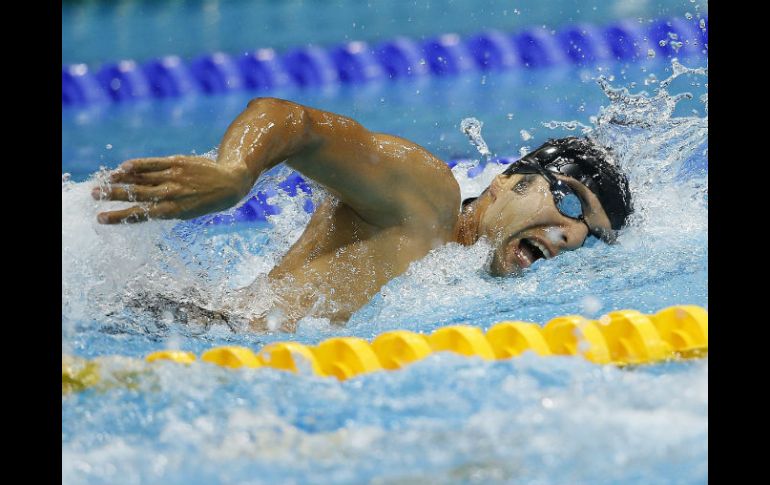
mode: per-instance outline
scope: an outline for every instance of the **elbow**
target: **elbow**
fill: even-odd
[[[282,102],[288,102],[279,98],[267,97],[257,97],[250,100],[247,105],[248,108],[255,108],[267,106],[272,106],[278,104]]]
[[[267,117],[274,122],[281,120],[296,127],[300,127],[305,131],[309,129],[311,122],[307,108],[304,106],[284,99],[269,97],[259,97],[251,100],[247,106],[247,111],[251,112],[253,116]]]
[[[252,111],[267,112],[277,114],[285,113],[287,114],[299,111],[304,111],[304,107],[296,103],[283,99],[271,97],[258,97],[249,101],[247,105],[247,110]]]
[[[313,122],[310,116],[309,109],[300,104],[279,98],[269,97],[258,97],[249,101],[247,109],[249,119],[262,123],[266,123],[270,126],[275,126],[286,140],[294,140],[289,143],[290,147],[289,151],[294,154],[316,145],[316,138],[313,134]]]

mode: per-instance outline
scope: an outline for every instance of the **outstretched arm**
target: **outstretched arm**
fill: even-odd
[[[263,172],[284,161],[299,172],[325,186],[369,223],[383,227],[399,224],[451,219],[459,202],[459,188],[446,165],[420,146],[398,137],[370,132],[350,118],[274,98],[255,98],[230,125],[222,140],[216,162],[203,157],[178,155],[169,157],[137,159],[124,162],[111,175],[112,186],[94,188],[93,197],[111,200],[127,200],[145,203],[127,209],[100,213],[98,217],[101,223],[136,222],[152,217],[187,219],[230,208],[244,197]]]

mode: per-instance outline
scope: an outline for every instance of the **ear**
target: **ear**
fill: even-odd
[[[501,173],[494,178],[488,187],[491,197],[495,200],[500,194],[510,190],[512,186],[511,181],[513,175],[508,175]]]
[[[492,198],[492,200],[496,200],[503,189],[504,184],[508,177],[503,174],[499,174],[493,179],[488,187],[489,194]]]

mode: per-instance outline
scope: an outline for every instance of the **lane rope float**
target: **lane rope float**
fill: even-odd
[[[656,56],[667,58],[706,55],[708,40],[708,17],[703,16],[686,20],[678,17],[641,23],[635,20],[623,20],[604,26],[581,24],[562,27],[557,31],[550,31],[541,26],[517,32],[486,31],[465,37],[449,33],[421,40],[399,37],[372,45],[358,40],[328,47],[310,45],[291,49],[281,54],[267,47],[238,55],[216,52],[185,61],[177,56],[165,56],[140,63],[134,60],[104,62],[97,71],[82,63],[62,66],[62,106],[83,106],[205,94],[209,95],[247,90],[263,93],[287,87],[314,88],[338,84],[358,84],[418,77],[455,75],[471,71],[484,71],[594,64],[603,61],[634,61]]]
[[[437,352],[453,352],[464,356],[492,360],[515,358],[530,351],[540,356],[579,356],[593,363],[621,366],[651,364],[672,360],[700,358],[708,356],[708,314],[706,309],[693,305],[679,305],[663,309],[650,316],[634,310],[612,311],[597,320],[590,320],[578,315],[558,316],[542,326],[529,322],[499,322],[483,332],[480,328],[468,325],[455,325],[438,328],[428,335],[402,330],[384,332],[370,342],[358,337],[335,337],[323,340],[316,345],[307,345],[294,342],[277,342],[266,345],[257,352],[243,346],[218,346],[201,353],[200,362],[233,369],[249,369],[270,368],[295,373],[299,372],[344,380],[370,372],[397,370]],[[104,382],[100,372],[100,358],[88,360],[64,355],[62,362],[62,393],[77,392],[90,388],[114,386],[125,380],[135,385],[137,376],[148,372],[140,360],[123,358],[127,363],[116,373],[112,364],[110,382]],[[189,366],[198,360],[192,352],[174,350],[162,350],[148,354],[143,361],[150,364],[167,361]]]

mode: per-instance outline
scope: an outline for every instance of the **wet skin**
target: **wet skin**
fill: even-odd
[[[293,332],[299,319],[307,315],[329,318],[332,322],[343,323],[374,296],[384,284],[405,271],[411,262],[422,258],[432,249],[453,241],[470,246],[483,237],[495,247],[490,272],[500,276],[517,273],[542,257],[549,258],[582,245],[589,231],[584,223],[559,214],[544,177],[537,175],[498,175],[481,196],[461,210],[460,189],[448,166],[421,146],[396,136],[371,132],[350,118],[274,98],[255,98],[230,125],[221,142],[217,160],[185,155],[127,160],[110,174],[110,186],[93,188],[92,195],[97,199],[139,202],[128,209],[101,212],[97,217],[100,223],[140,222],[149,219],[188,219],[230,208],[244,198],[262,173],[282,162],[324,186],[332,195],[317,208],[303,234],[268,275],[277,300],[272,304],[280,317],[279,329]],[[591,228],[610,228],[608,218],[594,194],[576,180],[561,176],[582,198],[584,215]],[[259,315],[251,318],[253,330],[267,331],[267,316]]]

